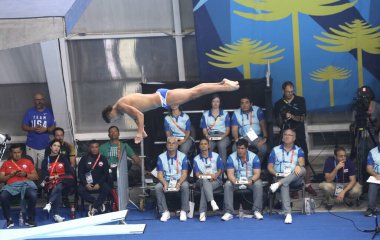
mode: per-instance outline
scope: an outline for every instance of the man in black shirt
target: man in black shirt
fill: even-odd
[[[308,149],[306,141],[305,128],[304,123],[306,116],[306,106],[304,97],[296,96],[294,93],[294,87],[293,82],[287,81],[282,84],[283,94],[283,98],[276,102],[274,108],[274,112],[276,123],[281,130],[282,131],[289,128],[293,129],[296,133],[296,137],[295,144],[303,149],[305,156],[305,163],[306,169],[305,180],[306,188],[305,190],[314,196],[318,195],[317,194],[310,184],[311,168],[310,163],[308,159]]]
[[[89,210],[88,215],[93,217],[98,211],[103,211],[106,209],[101,209],[105,200],[111,189],[108,184],[107,181],[109,170],[108,160],[100,154],[99,149],[99,144],[96,140],[91,140],[89,148],[89,153],[82,157],[78,165],[78,175],[80,182],[78,189],[79,195],[86,201],[90,202],[92,205]],[[99,194],[97,198],[91,195],[91,192],[98,192]]]

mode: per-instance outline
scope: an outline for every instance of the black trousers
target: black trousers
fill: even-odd
[[[28,200],[27,213],[28,219],[34,220],[35,214],[35,210],[37,195],[37,191],[31,188],[27,188],[25,194],[25,199]],[[4,217],[7,221],[11,219],[10,212],[10,206],[11,206],[10,202],[13,196],[7,191],[3,190],[0,195],[0,200],[3,212]]]
[[[102,203],[103,204],[107,197],[111,189],[108,184],[106,182],[100,185],[100,189],[98,190],[93,191],[87,190],[85,186],[81,184],[78,188],[78,193],[84,200],[94,205],[92,206],[98,210]],[[96,198],[92,195],[90,194],[92,193],[99,193],[98,197]]]

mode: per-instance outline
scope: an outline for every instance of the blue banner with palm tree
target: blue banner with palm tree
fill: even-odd
[[[322,110],[337,110],[348,109],[351,105],[357,88],[366,85],[372,87],[379,102],[380,96],[380,17],[378,13],[380,9],[380,1],[375,0],[224,0],[193,0],[200,74],[201,81],[216,80],[225,77],[237,80],[265,77],[270,62],[271,76],[273,80],[273,101],[282,96],[281,83],[290,79],[295,85],[296,94],[306,97],[308,109],[313,111]]]

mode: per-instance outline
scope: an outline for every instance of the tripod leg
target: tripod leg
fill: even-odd
[[[313,176],[316,176],[316,173],[314,169],[311,164],[310,162],[309,166],[313,174]]]

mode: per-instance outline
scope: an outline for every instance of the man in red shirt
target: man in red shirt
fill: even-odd
[[[11,217],[10,210],[10,201],[12,197],[21,194],[21,204],[25,198],[28,200],[27,215],[27,219],[25,222],[26,225],[31,226],[36,226],[34,219],[35,215],[35,208],[37,196],[37,187],[33,181],[38,180],[38,175],[36,171],[33,163],[28,159],[22,157],[22,151],[20,145],[12,145],[10,148],[11,159],[5,161],[0,169],[0,182],[5,182],[6,185],[1,189],[0,200],[3,212],[4,217],[7,222],[7,228],[13,227],[14,223]]]

